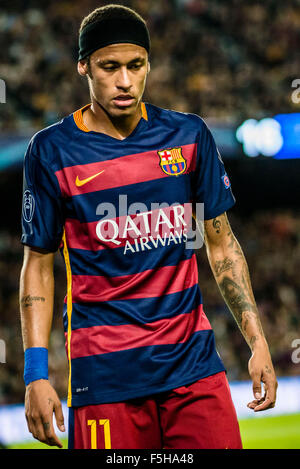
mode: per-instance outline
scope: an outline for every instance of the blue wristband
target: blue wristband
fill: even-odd
[[[25,383],[26,387],[30,382],[41,379],[48,379],[48,350],[43,347],[32,347],[25,350],[24,378]]]

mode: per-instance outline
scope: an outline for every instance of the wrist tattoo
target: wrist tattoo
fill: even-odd
[[[257,336],[253,336],[251,337],[249,343],[250,341],[250,347],[252,348],[255,342],[256,342],[258,338]]]

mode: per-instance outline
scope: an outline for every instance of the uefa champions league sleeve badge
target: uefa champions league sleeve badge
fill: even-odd
[[[32,220],[35,208],[35,200],[29,189],[25,190],[23,196],[23,200],[22,213],[24,221],[28,222],[29,224]]]
[[[228,175],[225,173],[221,178],[226,189],[229,189],[231,185]]]

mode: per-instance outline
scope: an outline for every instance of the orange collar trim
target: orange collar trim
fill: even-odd
[[[148,116],[146,106],[144,102],[141,103],[142,118],[147,121],[148,121]]]
[[[74,112],[73,115],[74,121],[78,128],[83,131],[86,132],[90,132],[90,131],[85,125],[83,121],[83,114],[82,116],[83,110],[84,110],[88,108],[92,104],[87,104],[87,105]]]

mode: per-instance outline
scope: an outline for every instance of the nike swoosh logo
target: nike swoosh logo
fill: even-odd
[[[84,185],[92,180],[105,171],[103,170],[98,173],[91,176],[82,180],[81,181],[77,175],[75,182],[75,183],[77,187],[80,187]]]

